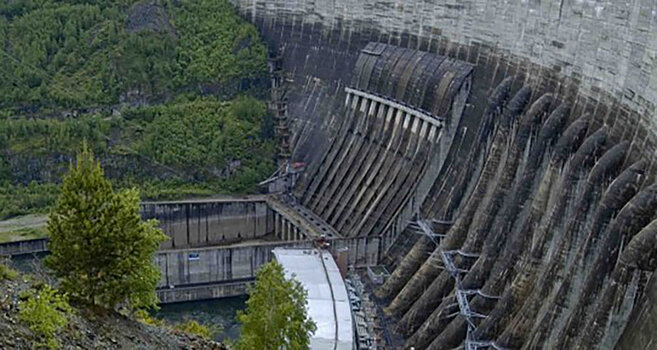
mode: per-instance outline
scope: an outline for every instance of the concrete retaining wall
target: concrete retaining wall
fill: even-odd
[[[163,303],[195,300],[240,295],[245,293],[246,284],[252,281],[258,268],[273,259],[272,250],[276,247],[314,247],[314,242],[307,239],[298,226],[300,218],[291,218],[293,211],[279,212],[280,208],[272,209],[264,198],[253,200],[227,200],[142,203],[142,216],[146,218],[156,218],[165,232],[172,238],[154,257],[162,276],[158,285],[158,294]],[[331,253],[336,254],[339,250],[347,249],[347,264],[358,266],[376,265],[380,259],[381,240],[377,238],[335,238],[329,240]],[[47,239],[33,240],[0,244],[0,255],[16,255],[47,252]],[[266,242],[259,238],[269,234],[280,241]]]
[[[157,254],[155,260],[163,276],[158,286],[158,294],[162,303],[177,302],[243,295],[246,290],[246,285],[254,280],[256,271],[259,267],[273,259],[272,250],[277,247],[313,247],[313,242],[309,241],[290,242],[256,243],[223,247],[211,247],[195,249],[185,249],[162,251]],[[379,247],[380,243],[378,238],[355,238],[351,239],[338,239],[330,240],[330,250],[334,255],[339,251],[346,248],[348,252],[348,264],[358,266],[367,266],[376,265],[379,260]]]
[[[226,244],[263,237],[274,230],[273,213],[264,199],[245,200],[228,199],[224,200],[204,201],[186,201],[142,203],[141,207],[142,215],[145,219],[159,219],[161,229],[172,239],[162,244],[162,249],[192,247]]]
[[[226,282],[236,280],[244,280],[251,279],[255,276],[255,272],[259,266],[271,260],[271,250],[278,244],[250,244],[222,247],[162,251],[157,254],[155,260],[160,269],[162,277],[158,287],[193,285]]]
[[[157,219],[161,228],[171,239],[162,244],[161,249],[193,247],[213,245],[224,245],[242,241],[259,239],[269,234],[291,240],[302,238],[285,218],[281,218],[269,206],[264,197],[258,197],[254,199],[235,199],[231,198],[202,201],[146,202],[140,205],[141,214],[144,219]],[[27,254],[47,251],[47,238],[41,239],[4,243],[0,243],[0,255],[14,255]]]
[[[157,289],[156,293],[159,299],[162,304],[181,302],[204,300],[246,295],[247,291],[247,287],[250,281],[236,281],[217,284],[197,286],[177,288],[172,289],[166,288]]]
[[[13,256],[29,254],[40,253],[48,251],[47,245],[48,239],[43,237],[42,239],[38,239],[1,243],[0,246],[0,256]]]
[[[255,273],[259,266],[270,261],[273,257],[272,250],[276,247],[312,247],[314,242],[308,241],[292,242],[248,243],[231,246],[170,250],[161,251],[156,254],[155,261],[162,274],[162,278],[157,287],[183,286],[219,283],[237,280],[248,280],[255,277]],[[337,239],[329,241],[332,253],[347,247],[349,254],[348,264],[360,266],[376,265],[379,258],[379,238],[355,238],[353,239]]]

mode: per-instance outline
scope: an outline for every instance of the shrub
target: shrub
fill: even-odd
[[[18,272],[14,270],[10,267],[5,264],[0,263],[0,280],[12,280],[17,278],[18,276]]]
[[[152,326],[170,328],[186,333],[198,336],[205,339],[211,339],[216,334],[220,333],[222,330],[221,326],[206,326],[194,320],[187,320],[173,325],[169,324],[164,320],[151,316],[147,311],[142,309],[135,312],[135,318],[140,322]]]
[[[176,324],[173,328],[180,331],[198,336],[205,339],[211,339],[215,332],[209,327],[201,324],[194,320],[188,320],[181,323]]]
[[[27,299],[19,303],[19,320],[28,326],[32,331],[45,340],[45,342],[37,344],[37,346],[45,346],[51,349],[56,349],[60,346],[55,336],[59,330],[68,324],[69,319],[69,315],[72,311],[67,299],[66,295],[60,294],[54,289],[45,284],[40,291],[33,291],[28,294]]]
[[[135,314],[135,318],[140,322],[149,325],[158,327],[162,327],[166,325],[166,323],[164,320],[153,317],[146,310],[140,309]]]

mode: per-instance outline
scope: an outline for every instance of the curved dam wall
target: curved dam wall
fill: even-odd
[[[518,81],[532,82],[534,86],[555,92],[561,97],[575,102],[578,109],[591,111],[599,121],[615,127],[613,131],[624,137],[647,138],[648,130],[655,130],[655,106],[657,102],[657,5],[653,0],[617,1],[564,0],[504,2],[489,0],[442,1],[414,0],[404,1],[344,0],[326,1],[304,0],[231,0],[244,17],[256,24],[267,41],[282,50],[284,68],[290,72],[294,81],[290,96],[290,116],[295,122],[295,159],[311,161],[316,149],[326,147],[328,135],[338,127],[339,121],[332,112],[344,101],[343,87],[347,85],[360,50],[370,41],[387,43],[457,58],[475,65],[472,100],[484,100],[487,94],[503,77],[512,76]],[[644,150],[647,154],[654,152],[654,141],[651,133]],[[481,107],[474,105],[465,115],[481,115],[473,110]]]
[[[351,131],[358,135],[360,124],[377,120],[369,101],[355,100],[350,96],[378,42],[413,50],[416,58],[424,51],[472,65],[470,93],[442,164],[429,186],[424,186],[411,224],[406,226],[382,259],[393,274],[375,293],[391,331],[382,335],[388,347],[410,349],[495,348],[524,349],[603,349],[651,346],[652,336],[645,334],[654,314],[644,306],[655,302],[651,279],[657,259],[657,188],[655,182],[655,105],[657,101],[657,4],[650,0],[627,2],[597,1],[368,1],[284,1],[232,0],[242,14],[258,26],[266,40],[282,54],[284,69],[289,72],[289,114],[294,123],[293,158],[319,167],[331,158],[360,159],[349,150],[365,141],[346,141],[344,124],[359,121]],[[338,164],[328,164],[311,178],[311,185],[298,184],[296,196],[333,226],[331,200],[352,186],[339,184],[355,177]],[[388,74],[392,83],[407,89],[383,94],[412,104],[413,84],[400,83],[396,74]],[[383,206],[405,208],[405,194],[387,193],[377,191]],[[441,159],[431,151],[427,160],[409,164],[410,172],[422,171],[429,159]],[[359,187],[365,191],[389,177],[383,172]],[[340,234],[382,234],[361,225]],[[359,221],[386,216],[387,211],[374,209]],[[311,198],[316,192],[329,198],[325,205]],[[412,180],[404,186],[416,186],[418,181]],[[387,62],[400,61],[389,54]]]

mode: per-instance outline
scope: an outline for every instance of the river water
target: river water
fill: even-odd
[[[206,326],[217,326],[221,327],[222,331],[214,335],[215,341],[222,341],[227,338],[234,340],[239,336],[239,325],[236,319],[236,311],[245,309],[245,303],[248,297],[244,296],[210,300],[189,302],[161,305],[160,310],[153,312],[152,315],[165,320],[171,323],[178,323],[187,320],[192,319]]]
[[[23,273],[33,273],[38,270],[43,269],[42,264],[43,260],[47,255],[47,253],[40,253],[36,254],[28,254],[14,257],[13,256],[9,262],[11,267]]]

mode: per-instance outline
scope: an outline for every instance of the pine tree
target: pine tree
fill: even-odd
[[[153,262],[153,256],[162,241],[166,239],[153,220],[143,221],[139,214],[139,197],[136,189],[114,192],[110,183],[105,177],[100,165],[86,146],[78,156],[76,166],[71,166],[63,181],[61,193],[55,207],[49,215],[48,223],[50,255],[46,262],[60,280],[62,290],[77,299],[110,308],[123,304],[133,308],[151,307],[156,305],[155,287],[160,277],[159,271]]]
[[[281,349],[294,350],[308,349],[311,335],[316,331],[316,324],[307,316],[306,303],[306,292],[297,280],[285,278],[282,265],[274,261],[264,265],[257,271],[255,284],[249,289],[246,312],[238,312],[238,320],[242,325],[240,337],[236,345],[236,350],[277,350]]]

